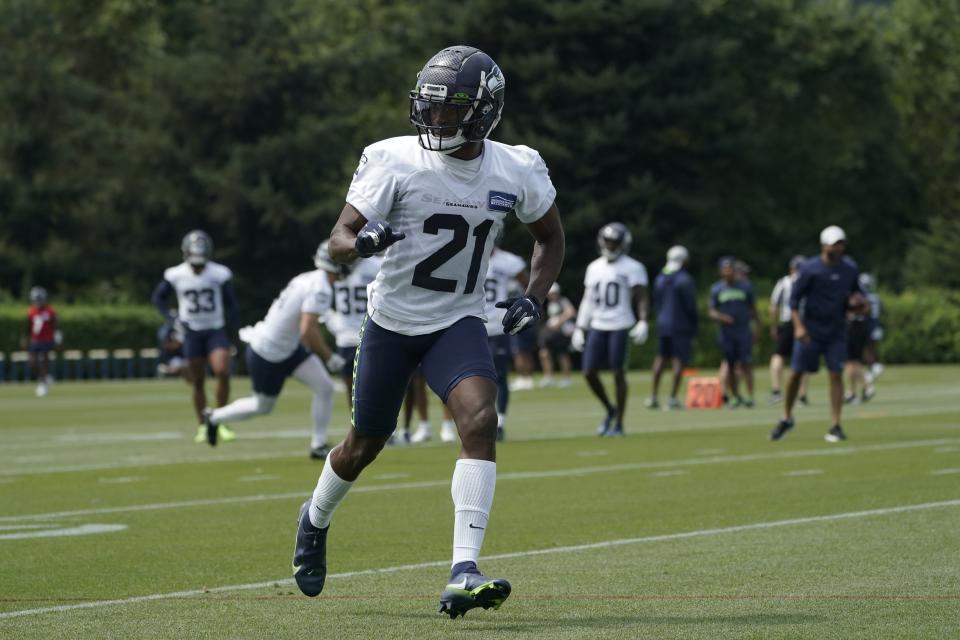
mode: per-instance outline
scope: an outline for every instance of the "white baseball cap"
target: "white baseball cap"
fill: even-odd
[[[833,245],[839,242],[847,240],[846,234],[840,226],[832,225],[822,229],[820,236],[820,241],[821,245]]]
[[[669,270],[679,270],[689,258],[689,254],[686,248],[679,245],[677,245],[670,248],[667,253],[667,261],[666,265]]]

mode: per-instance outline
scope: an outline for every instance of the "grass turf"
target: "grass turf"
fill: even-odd
[[[452,527],[449,484],[456,448],[439,444],[388,449],[366,472],[334,517],[330,538],[330,579],[320,599],[304,598],[288,578],[297,508],[314,486],[321,465],[308,459],[308,394],[297,384],[288,385],[274,415],[234,425],[239,440],[213,449],[196,444],[187,388],[175,381],[54,385],[48,398],[36,399],[27,385],[0,386],[0,637],[432,638],[491,632],[505,638],[763,637],[956,637],[960,631],[960,422],[959,367],[889,367],[873,402],[845,410],[848,443],[825,444],[827,413],[823,375],[814,381],[811,408],[798,410],[798,428],[779,443],[765,440],[779,409],[665,413],[641,408],[649,377],[634,374],[626,439],[599,439],[592,435],[600,411],[584,386],[519,392],[512,396],[507,441],[499,449],[497,495],[481,568],[512,580],[514,593],[500,611],[474,611],[453,622],[435,613],[446,575]],[[19,536],[94,525],[115,525],[118,531],[43,538]],[[344,434],[347,414],[343,398],[337,398],[331,441]],[[233,395],[246,393],[248,382],[239,380]]]

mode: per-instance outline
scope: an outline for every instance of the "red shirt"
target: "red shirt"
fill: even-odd
[[[40,307],[31,305],[28,310],[28,318],[29,324],[30,340],[36,342],[53,342],[54,338],[56,321],[56,313],[53,308],[47,305]]]

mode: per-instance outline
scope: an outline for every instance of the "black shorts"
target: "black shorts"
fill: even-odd
[[[265,359],[256,353],[252,347],[248,347],[246,351],[246,361],[254,392],[263,395],[273,397],[279,396],[286,379],[307,359],[314,355],[299,344],[294,352],[284,360],[279,362],[273,362]]]
[[[538,339],[540,348],[549,350],[554,355],[559,355],[568,351],[570,343],[570,338],[562,333],[562,331],[554,329],[543,329],[539,332]]]
[[[792,356],[794,339],[794,329],[792,321],[779,323],[777,329],[775,354],[787,358]]]
[[[870,334],[870,323],[866,320],[854,320],[849,323],[847,337],[847,359],[853,361],[862,362],[863,358],[863,351],[869,340]]]

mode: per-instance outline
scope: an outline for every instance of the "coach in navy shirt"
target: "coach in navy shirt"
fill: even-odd
[[[814,373],[818,370],[820,355],[824,357],[830,377],[830,394],[833,425],[824,438],[830,443],[847,439],[840,425],[843,391],[842,372],[847,350],[846,315],[851,294],[862,291],[858,281],[859,271],[855,263],[844,255],[846,248],[846,235],[840,227],[828,226],[820,234],[821,254],[801,263],[798,277],[792,288],[790,301],[795,335],[795,340],[791,366],[792,372],[787,388],[784,417],[770,434],[770,440],[778,440],[794,426],[792,411],[802,375],[806,373]]]
[[[677,244],[668,251],[666,264],[655,280],[654,291],[654,301],[657,311],[658,354],[654,361],[652,373],[653,377],[652,394],[645,404],[650,409],[659,407],[658,392],[660,381],[666,361],[670,359],[674,376],[667,409],[677,409],[682,407],[677,395],[682,378],[682,368],[689,362],[691,355],[691,343],[697,332],[698,317],[695,285],[692,277],[684,268],[689,258],[687,249]]]

